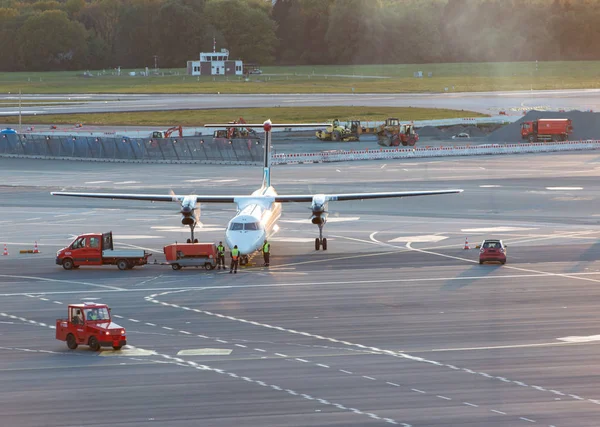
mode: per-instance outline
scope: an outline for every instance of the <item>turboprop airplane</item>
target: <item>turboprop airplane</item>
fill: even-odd
[[[315,250],[327,250],[327,240],[323,235],[323,228],[327,221],[328,211],[328,202],[333,201],[364,200],[369,199],[390,198],[461,193],[462,189],[365,193],[281,195],[277,193],[271,183],[271,131],[273,127],[313,127],[326,126],[326,124],[273,124],[268,120],[262,124],[207,124],[206,127],[263,127],[265,134],[263,180],[261,187],[249,195],[163,195],[141,194],[95,193],[52,192],[51,195],[78,197],[150,201],[179,202],[181,207],[182,224],[190,226],[191,236],[187,243],[198,243],[194,236],[194,230],[200,218],[200,203],[236,203],[238,213],[229,221],[225,234],[226,243],[232,249],[236,244],[241,254],[240,264],[245,265],[248,261],[249,255],[261,249],[264,239],[268,238],[278,229],[276,224],[282,213],[282,203],[293,202],[302,202],[311,203],[310,208],[312,212],[310,221],[319,227],[319,237],[315,239]]]

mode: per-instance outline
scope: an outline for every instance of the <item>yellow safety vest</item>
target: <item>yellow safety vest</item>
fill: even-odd
[[[263,252],[265,253],[269,253],[270,249],[270,243],[265,243],[263,246]]]
[[[233,260],[237,260],[239,255],[239,249],[232,249],[231,253],[232,257]]]
[[[224,255],[225,251],[225,250],[224,246],[220,245],[217,248],[219,256],[220,255]]]

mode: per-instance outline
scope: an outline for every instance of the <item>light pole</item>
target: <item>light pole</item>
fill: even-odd
[[[157,72],[158,71],[157,64],[158,55],[154,55],[153,58],[154,58],[155,68],[155,72]]]

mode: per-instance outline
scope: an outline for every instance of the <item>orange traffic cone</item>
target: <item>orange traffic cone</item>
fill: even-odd
[[[468,237],[466,237],[465,243],[464,250],[469,250],[470,248],[468,242]]]
[[[35,241],[33,253],[39,253],[37,241]]]
[[[3,256],[8,256],[9,254],[6,243],[5,242],[4,247]]]

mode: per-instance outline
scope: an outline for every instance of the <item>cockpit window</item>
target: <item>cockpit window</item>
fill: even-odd
[[[247,230],[259,230],[259,223],[248,223],[244,224],[244,229]]]
[[[243,223],[237,223],[235,222],[230,225],[230,230],[239,231],[243,230]]]

